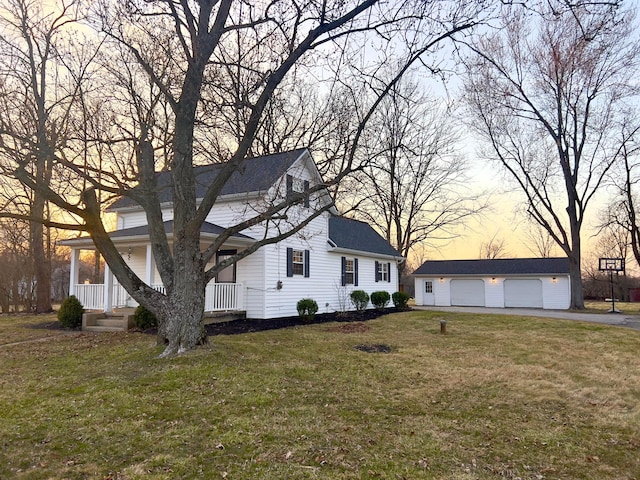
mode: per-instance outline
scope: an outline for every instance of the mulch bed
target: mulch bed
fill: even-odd
[[[388,314],[401,311],[395,308],[387,308],[382,310],[371,309],[360,312],[353,311],[345,312],[338,312],[319,314],[315,316],[312,322],[305,322],[298,317],[290,317],[270,319],[244,319],[206,325],[207,333],[210,336],[221,335],[230,335],[293,327],[302,325],[315,324],[334,322],[339,322],[345,324],[334,326],[328,330],[337,331],[345,333],[353,333],[359,331],[366,331],[369,327],[362,323],[379,317]]]
[[[342,323],[327,330],[346,333],[366,332],[370,327],[362,323],[384,315],[401,311],[393,307],[380,310],[371,309],[360,312],[352,311],[317,314],[311,322],[305,322],[297,316],[271,319],[243,319],[205,325],[208,336],[225,335],[231,335],[286,328],[304,325],[334,322]],[[53,330],[66,330],[56,321],[32,324],[30,328],[39,328]],[[156,329],[145,330],[145,333],[153,334],[157,333]]]

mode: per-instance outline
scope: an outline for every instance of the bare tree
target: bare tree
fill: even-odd
[[[506,242],[504,238],[499,237],[497,232],[487,241],[483,241],[480,246],[479,254],[479,258],[484,259],[492,259],[503,258],[509,255],[508,254],[506,246]]]
[[[535,10],[508,8],[498,32],[486,35],[471,47],[475,55],[467,61],[466,96],[476,132],[488,143],[487,155],[501,163],[524,194],[530,219],[545,229],[567,256],[570,264],[572,308],[584,308],[581,279],[582,227],[586,213],[595,193],[599,190],[614,161],[617,147],[613,142],[613,128],[633,90],[629,88],[631,79],[637,76],[636,54],[638,47],[633,40],[633,17],[631,12],[608,2],[570,5],[566,2],[549,1],[536,4]]]
[[[466,190],[466,163],[454,149],[459,136],[452,122],[452,114],[442,102],[424,95],[413,77],[407,77],[392,88],[376,114],[367,142],[367,156],[371,161],[362,174],[358,176],[346,187],[352,194],[342,200],[350,200],[357,216],[374,225],[406,259],[416,245],[422,243],[434,246],[439,242],[455,238],[458,234],[456,228],[473,216],[481,213],[487,206],[479,201],[480,195]],[[402,264],[400,268],[402,274],[406,265]]]
[[[295,2],[252,3],[223,0],[216,2],[175,2],[170,0],[109,2],[99,3],[95,19],[109,39],[109,51],[118,70],[131,69],[134,83],[126,88],[116,81],[100,92],[113,95],[103,108],[113,108],[112,123],[118,125],[109,146],[114,148],[113,162],[102,166],[100,178],[95,165],[69,155],[59,158],[57,167],[84,180],[74,183],[83,201],[77,203],[73,194],[63,195],[49,188],[28,170],[18,169],[13,173],[25,186],[44,192],[48,200],[81,221],[60,226],[87,231],[122,286],[139,302],[158,316],[161,334],[169,341],[163,356],[184,352],[206,339],[203,323],[205,285],[223,269],[265,246],[297,233],[330,206],[327,202],[306,216],[294,215],[301,197],[275,197],[252,217],[227,228],[202,251],[199,231],[226,182],[257,145],[256,138],[271,101],[280,89],[285,89],[294,66],[305,67],[310,75],[323,71],[323,66],[353,68],[356,62],[345,61],[363,53],[369,39],[405,50],[394,74],[377,82],[375,58],[359,76],[367,75],[370,90],[377,93],[344,135],[349,141],[341,145],[340,164],[326,170],[334,173],[322,184],[309,188],[310,196],[334,186],[351,173],[364,167],[358,153],[361,137],[380,102],[408,68],[422,61],[437,44],[472,26],[479,14],[474,2],[445,3],[448,9],[441,9],[440,1],[381,5],[375,0],[299,4]],[[145,210],[155,262],[166,293],[157,292],[138,277],[117,251],[102,222],[98,191],[107,196],[119,195],[130,198]],[[219,247],[235,233],[260,225],[265,235],[237,254],[210,266]],[[171,245],[164,227],[156,180],[160,167],[170,173],[173,204],[173,241]],[[202,199],[196,199],[194,165],[225,161]],[[137,93],[123,101],[121,92]],[[241,93],[229,97],[234,88]],[[226,152],[222,158],[216,156],[217,152]],[[227,118],[238,118],[233,124]]]
[[[640,128],[639,123],[637,119],[633,121],[628,120],[623,123],[620,138],[621,146],[618,151],[618,161],[611,176],[614,189],[614,196],[601,214],[600,231],[624,231],[630,248],[636,263],[640,266],[640,221],[638,217],[637,185],[640,180],[638,158],[640,151]]]
[[[530,225],[528,231],[525,233],[528,240],[526,243],[527,248],[534,254],[542,258],[548,258],[552,257],[557,246],[557,245],[553,238],[548,231],[543,228],[539,224],[535,224]]]
[[[16,169],[22,169],[37,183],[47,189],[55,179],[54,164],[69,138],[69,129],[72,122],[72,112],[78,96],[78,78],[72,70],[73,60],[69,54],[73,38],[66,29],[80,18],[79,1],[69,0],[46,10],[40,1],[26,0],[10,0],[1,12],[0,59],[0,168],[9,178]],[[2,211],[5,216],[19,215],[30,220],[30,244],[36,288],[35,312],[51,311],[51,256],[47,250],[49,232],[43,227],[49,220],[46,193],[41,189],[29,189],[24,193],[6,195]],[[5,193],[12,180],[5,178]]]

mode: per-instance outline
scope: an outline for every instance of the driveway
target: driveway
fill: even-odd
[[[570,320],[574,320],[620,326],[640,330],[640,315],[636,315],[621,313],[593,313],[559,310],[526,309],[522,308],[501,308],[442,306],[412,306],[416,310],[424,310],[450,312],[485,314],[510,315],[529,316]]]

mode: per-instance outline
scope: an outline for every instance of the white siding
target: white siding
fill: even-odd
[[[330,269],[327,265],[326,220],[325,216],[321,216],[312,221],[307,231],[312,233],[303,237],[296,235],[283,240],[277,244],[262,248],[267,250],[264,278],[265,282],[265,305],[264,316],[259,318],[273,318],[297,315],[297,302],[303,298],[313,298],[319,305],[319,314],[327,310],[326,303],[331,301],[331,293],[333,289]],[[287,248],[292,248],[298,250],[309,250],[309,278],[302,275],[287,276]],[[277,289],[278,281],[282,282],[282,289]],[[337,279],[339,282],[339,269]]]
[[[556,277],[545,277],[541,278],[543,290],[543,308],[548,309],[568,309],[570,306],[570,280],[569,276],[560,276]]]
[[[134,212],[118,213],[118,229],[124,229],[131,228],[147,224],[146,214],[143,210]]]
[[[268,254],[269,247],[263,247],[237,263],[236,272],[236,279],[238,283],[242,283],[245,287],[244,298],[245,299],[246,313],[248,318],[265,318],[265,289],[266,287],[264,279],[265,275],[265,259]]]
[[[505,306],[504,293],[504,279],[495,277],[494,277],[484,279],[485,291],[485,307],[501,308]]]
[[[333,312],[353,308],[347,296],[353,289],[361,289],[370,294],[374,291],[386,290],[391,295],[398,290],[398,277],[396,264],[391,261],[391,282],[375,282],[375,262],[389,260],[362,255],[347,255],[328,251],[326,229],[327,217],[323,215],[312,222],[309,229],[318,233],[302,239],[296,236],[284,240],[278,244],[260,249],[266,251],[265,292],[265,309],[264,316],[255,318],[273,318],[297,315],[296,303],[303,298],[310,298],[316,301],[319,308],[318,313]],[[287,277],[287,262],[286,251],[288,247],[300,250],[310,250],[309,278],[299,275]],[[350,285],[341,287],[341,256],[358,259],[358,286]],[[282,281],[282,289],[276,289],[277,282]],[[249,297],[254,292],[248,291]],[[251,316],[249,311],[246,316]]]

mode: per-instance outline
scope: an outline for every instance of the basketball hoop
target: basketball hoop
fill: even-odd
[[[599,258],[599,271],[618,272],[624,272],[625,268],[625,258]]]
[[[608,313],[620,313],[620,311],[615,309],[615,297],[613,279],[613,273],[616,272],[616,274],[625,271],[625,258],[599,258],[599,270],[609,272],[611,288],[611,299],[612,305],[611,309]]]

